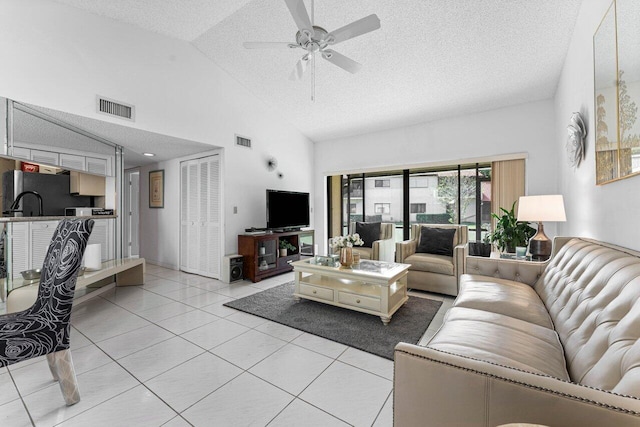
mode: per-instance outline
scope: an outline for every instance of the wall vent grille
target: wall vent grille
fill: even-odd
[[[236,145],[248,148],[251,148],[252,144],[252,143],[251,139],[237,135],[236,136]]]
[[[129,120],[134,121],[135,110],[134,106],[125,104],[118,101],[115,101],[104,97],[98,96],[97,99],[97,112]]]

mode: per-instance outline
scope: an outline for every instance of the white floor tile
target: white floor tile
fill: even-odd
[[[178,335],[206,324],[219,320],[220,318],[210,313],[199,310],[194,310],[164,320],[157,323],[157,325],[170,331]]]
[[[94,342],[101,341],[151,324],[144,319],[112,303],[107,303],[111,306],[96,313],[87,313],[72,319],[72,325],[88,338]]]
[[[313,405],[328,412],[353,425],[371,425],[374,421],[392,389],[392,382],[377,376],[340,362],[335,362],[319,376],[299,397]]]
[[[30,427],[33,425],[21,400],[14,400],[14,401],[0,405],[0,425],[8,427]]]
[[[376,419],[372,427],[393,427],[393,393],[391,393],[388,398],[383,407],[380,413]]]
[[[254,366],[248,371],[264,380],[283,389],[288,392],[294,395],[298,395],[332,363],[333,359],[327,357],[306,349],[290,344],[288,344]]]
[[[180,336],[203,348],[208,350],[239,336],[250,329],[234,322],[230,322],[224,319],[220,319],[216,321],[205,325],[187,332]]]
[[[154,345],[138,352],[134,353],[119,360],[119,363],[140,381],[146,381],[204,352],[202,349],[179,337],[176,337]]]
[[[146,383],[148,387],[177,412],[183,411],[243,372],[242,370],[223,360],[209,353],[204,353],[154,378]]]
[[[121,297],[120,292],[125,289],[129,290],[131,288],[116,288],[116,297],[111,300],[114,303],[126,309],[135,313],[164,305],[173,302],[171,299],[143,289],[139,288],[139,291],[135,292],[130,292]]]
[[[168,422],[162,425],[162,427],[191,427],[191,424],[189,423],[180,416],[177,416]]]
[[[249,331],[233,339],[210,350],[210,352],[244,369],[247,369],[254,365],[284,346],[286,342],[254,330]]]
[[[336,358],[348,348],[346,345],[341,344],[310,334],[304,333],[292,341],[292,343],[332,358]]]
[[[211,426],[215,419],[215,426],[264,426],[293,400],[293,396],[247,373],[244,373],[181,414],[195,426]]]
[[[270,321],[266,321],[266,322],[254,328],[259,331],[283,340],[286,341],[291,341],[304,333],[299,330],[277,323]]]
[[[207,291],[213,292],[221,288],[228,286],[229,285],[225,283],[217,280],[211,279],[208,280],[199,282],[199,283],[192,284],[192,286],[200,288]]]
[[[7,373],[2,373],[0,376],[0,406],[11,401],[18,399],[19,395],[13,382],[9,374]]]
[[[90,426],[94,427],[129,426],[159,426],[175,417],[176,413],[145,387],[141,385],[94,407],[60,424],[64,427],[81,427]]]
[[[250,328],[254,328],[268,321],[266,319],[240,311],[237,312],[233,314],[226,317],[225,319],[233,322],[238,323]]]
[[[30,413],[37,426],[52,426],[72,417],[114,397],[140,384],[131,375],[115,363],[111,363],[102,367],[77,376],[80,391],[81,401],[71,406],[66,406],[60,389],[57,383],[35,393],[29,395],[24,398]]]
[[[348,348],[345,352],[341,354],[338,360],[345,363],[358,368],[380,376],[389,380],[393,381],[393,370],[394,366],[393,361],[353,348]]]
[[[146,280],[142,288],[149,291],[162,295],[164,295],[168,292],[176,291],[185,287],[186,285],[175,281],[162,278],[155,278],[152,280]]]
[[[269,424],[269,427],[297,427],[303,425],[306,427],[346,427],[350,425],[317,408],[309,404],[298,399],[296,399],[290,404]]]
[[[57,384],[53,378],[45,358],[40,358],[37,363],[33,363],[25,367],[20,367],[19,363],[8,367],[19,391],[23,396],[28,395],[37,391],[51,386]]]
[[[85,346],[93,344],[92,342],[76,329],[72,326],[70,329],[70,344],[72,349],[78,349]]]
[[[206,306],[215,303],[220,302],[226,298],[225,296],[214,292],[208,292],[208,291],[201,294],[184,299],[182,302],[188,305],[198,308]]]
[[[210,313],[220,317],[226,317],[233,314],[237,312],[237,310],[224,306],[225,303],[234,299],[232,298],[225,298],[225,299],[213,304],[208,305],[200,308],[202,310]]]
[[[167,304],[147,310],[136,313],[141,317],[151,322],[157,322],[191,311],[195,310],[195,308],[179,302],[172,302]]]
[[[260,289],[253,287],[249,285],[239,284],[232,284],[221,288],[215,291],[215,292],[228,297],[239,298],[245,297],[261,291]]]
[[[158,326],[152,324],[100,342],[96,343],[101,349],[115,359],[119,359],[134,353],[143,349],[174,337],[174,334]]]
[[[176,289],[169,292],[164,293],[165,296],[173,300],[182,302],[190,298],[207,292],[206,290],[192,286],[184,285],[179,285],[182,286],[180,289]]]

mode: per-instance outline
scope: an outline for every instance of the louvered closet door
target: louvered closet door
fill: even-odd
[[[200,253],[206,256],[200,258],[200,268],[201,274],[211,277],[220,278],[220,250],[221,242],[220,237],[221,233],[220,226],[220,165],[218,156],[214,156],[201,161],[200,166],[200,191],[201,195],[200,202],[200,208],[202,229],[201,230]]]
[[[218,156],[213,156],[205,158],[181,163],[181,270],[219,279],[220,261],[220,167]]]

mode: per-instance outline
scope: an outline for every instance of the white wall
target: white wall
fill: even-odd
[[[558,159],[559,180],[560,190],[564,195],[567,214],[567,222],[562,224],[559,230],[561,234],[590,237],[638,250],[640,249],[640,228],[636,227],[640,213],[640,199],[637,195],[640,177],[633,177],[602,186],[595,186],[595,137],[593,59],[593,36],[612,0],[594,0],[583,2],[576,26],[555,99],[556,120],[555,139],[556,155]],[[574,171],[568,164],[565,148],[567,134],[566,130],[571,113],[577,111],[582,112],[588,131],[586,146],[586,157],[580,167]]]
[[[248,226],[265,226],[265,188],[311,192],[313,177],[313,144],[283,118],[273,113],[268,105],[260,102],[233,79],[189,44],[46,0],[1,0],[0,5],[0,56],[6,60],[0,70],[0,95],[16,100],[84,116],[225,148],[225,252],[234,253],[237,249],[237,234]],[[144,194],[141,194],[141,256],[171,266],[178,264],[175,234],[179,224],[175,215],[167,210],[149,210]],[[130,124],[95,113],[95,94],[136,105],[136,123]],[[177,162],[168,162],[147,169],[165,169],[166,206],[178,205],[178,174],[174,170]],[[233,146],[235,133],[253,138],[254,148],[250,150]],[[278,179],[276,173],[266,171],[266,159],[271,156],[277,157],[284,179]],[[146,169],[141,176],[141,188],[148,187]],[[233,206],[238,206],[238,214],[233,214]]]
[[[546,100],[428,123],[317,143],[315,147],[315,166],[317,178],[315,184],[315,220],[317,241],[326,241],[326,180],[323,176],[352,171],[401,168],[445,162],[453,165],[462,159],[491,158],[512,153],[527,153],[526,173],[528,194],[553,194],[558,191],[555,158],[557,154],[554,144],[554,113],[552,100]],[[550,236],[555,235],[556,228],[554,224],[545,224],[545,231]]]

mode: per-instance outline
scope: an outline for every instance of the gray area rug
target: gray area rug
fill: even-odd
[[[412,296],[393,316],[389,325],[384,326],[380,317],[303,299],[297,301],[293,300],[294,282],[289,282],[250,296],[229,302],[223,305],[251,314],[368,352],[393,361],[393,350],[397,343],[402,342],[417,344],[443,302]]]

